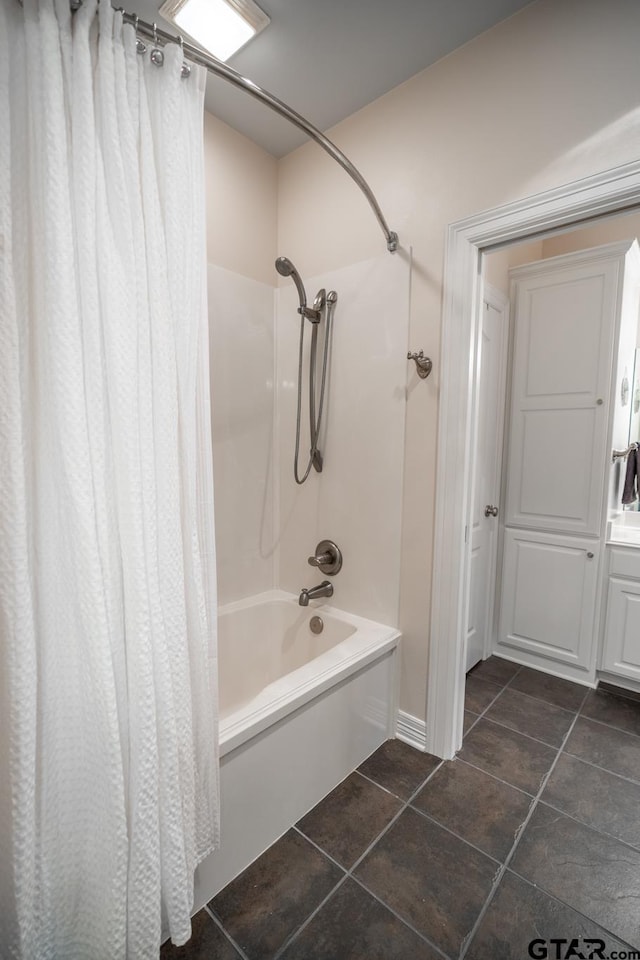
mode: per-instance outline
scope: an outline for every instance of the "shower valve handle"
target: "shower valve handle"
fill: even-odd
[[[333,562],[333,553],[327,552],[322,554],[308,558],[308,564],[312,566],[319,567],[325,564]]]
[[[323,540],[318,543],[315,551],[315,555],[308,558],[308,564],[318,568],[326,575],[334,575],[338,573],[342,566],[342,554],[339,548],[333,541]]]

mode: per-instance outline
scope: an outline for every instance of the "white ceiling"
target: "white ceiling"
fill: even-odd
[[[532,0],[259,0],[259,5],[271,18],[270,26],[228,61],[229,65],[289,105],[322,131],[328,128],[528,4]],[[263,105],[215,76],[209,75],[206,96],[206,108],[278,158],[306,141],[305,135]],[[149,22],[157,21],[159,27],[168,28],[157,12],[162,0],[122,0],[126,10]]]

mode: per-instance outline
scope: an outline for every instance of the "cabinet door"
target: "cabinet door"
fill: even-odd
[[[602,669],[640,682],[640,581],[625,580],[617,577],[609,577],[608,598],[603,654]]]
[[[549,267],[545,273],[525,277],[514,283],[515,331],[505,523],[509,525],[599,536],[605,474],[608,403],[614,332],[618,295],[619,261],[609,259],[575,265]]]
[[[577,672],[591,669],[600,541],[521,530],[505,529],[501,612],[498,650],[508,656],[510,648],[526,653],[525,661],[533,662],[532,657],[550,659],[566,665]],[[571,673],[559,668],[558,673]]]

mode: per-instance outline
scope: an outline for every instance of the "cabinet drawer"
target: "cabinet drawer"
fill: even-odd
[[[640,549],[626,548],[610,547],[609,574],[614,576],[640,580]]]

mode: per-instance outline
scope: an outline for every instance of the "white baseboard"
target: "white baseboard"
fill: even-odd
[[[402,741],[426,753],[426,725],[424,721],[401,710],[398,710],[396,722],[396,737]]]

